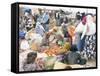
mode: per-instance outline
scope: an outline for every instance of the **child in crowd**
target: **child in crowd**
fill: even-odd
[[[61,25],[64,36],[64,37],[68,37],[68,33],[67,35],[68,31],[67,29],[68,23],[68,19],[66,18],[64,18],[62,24]]]

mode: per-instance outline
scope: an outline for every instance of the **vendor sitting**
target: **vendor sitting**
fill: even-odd
[[[36,65],[35,60],[37,56],[37,53],[33,52],[31,52],[27,54],[27,57],[24,63],[23,64],[23,70],[26,71],[32,71],[36,70]]]
[[[74,45],[72,45],[72,46],[69,53],[67,53],[64,57],[64,63],[71,64],[78,64],[82,65],[86,64],[87,60],[86,62],[86,59],[82,58],[80,54],[75,51],[77,51],[77,47]]]

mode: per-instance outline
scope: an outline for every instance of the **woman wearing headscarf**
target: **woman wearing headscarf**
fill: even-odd
[[[78,50],[79,51],[81,52],[83,50],[84,46],[85,36],[81,38],[84,28],[86,29],[85,25],[86,27],[86,16],[84,16],[81,21],[77,26],[75,29],[75,39]]]
[[[95,58],[95,47],[96,47],[96,24],[93,22],[93,18],[92,15],[87,15],[85,19],[85,24],[84,27],[82,28],[84,30],[82,31],[81,40],[85,37],[84,47],[82,53],[84,57],[86,57],[87,59]],[[86,36],[86,37],[85,37]]]

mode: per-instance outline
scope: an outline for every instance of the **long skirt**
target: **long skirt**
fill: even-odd
[[[95,34],[93,35],[88,35],[90,36],[87,35],[85,39],[85,42],[84,47],[82,53],[82,55],[88,59],[95,59],[96,55],[96,35]]]

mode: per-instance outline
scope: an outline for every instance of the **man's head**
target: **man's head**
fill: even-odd
[[[34,62],[37,56],[37,53],[35,52],[31,52],[27,54],[27,63],[29,64]]]

